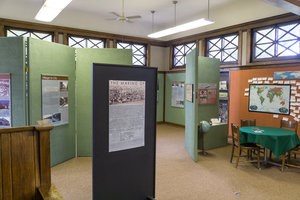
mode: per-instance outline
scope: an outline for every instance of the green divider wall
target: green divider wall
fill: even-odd
[[[174,124],[183,125],[185,124],[185,109],[183,108],[172,107],[171,104],[171,98],[172,86],[172,82],[177,81],[185,81],[185,73],[183,72],[181,73],[166,73],[166,77],[165,96],[165,122],[174,123]]]
[[[157,111],[156,115],[157,113],[156,120],[158,122],[162,122],[164,121],[163,117],[164,111],[163,112],[164,108],[164,73],[162,73],[158,72],[157,81],[158,79],[158,84],[157,101]]]
[[[218,118],[219,116],[219,103],[218,99],[219,89],[219,81],[220,77],[219,66],[220,64],[218,59],[209,58],[205,57],[199,57],[198,62],[198,83],[215,83],[217,86],[217,99],[216,104],[208,105],[199,105],[198,113],[199,119],[199,121],[205,120],[209,122],[211,118]]]
[[[26,110],[25,87],[25,40],[22,38],[18,38],[12,37],[6,38],[0,38],[0,73],[7,74],[11,74],[11,117],[12,127],[21,126],[25,126],[27,122],[26,121],[27,117],[26,116]]]
[[[41,75],[53,75],[68,76],[68,99],[69,119],[69,123],[64,125],[56,126],[54,128],[51,132],[51,165],[55,165],[71,158],[75,157],[75,49],[64,45],[29,38],[29,72],[30,76],[29,81],[29,119],[30,117],[29,123],[32,125],[36,124],[36,121],[42,119],[42,98]]]
[[[193,102],[185,100],[185,117],[186,115],[185,122],[185,148],[188,153],[192,159],[192,160],[197,161],[198,161],[198,105],[196,95],[196,89],[198,79],[197,75],[198,67],[198,49],[195,49],[190,52],[187,56],[186,73],[186,84],[193,84]]]
[[[185,112],[184,108],[180,108],[174,107],[171,106],[172,90],[172,82],[176,81],[180,81],[185,82],[185,73],[183,72],[179,73],[166,73],[166,77],[165,98],[165,122],[167,122],[180,125],[184,125],[185,121]]]
[[[77,150],[78,156],[92,156],[92,67],[93,63],[121,64],[128,65],[132,65],[132,51],[130,50],[116,49],[112,48],[110,49],[76,49],[76,65],[77,87],[77,102],[76,106],[77,110],[77,117],[76,121],[77,127]]]

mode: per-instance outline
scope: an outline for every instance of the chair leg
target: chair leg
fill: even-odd
[[[270,149],[269,155],[269,159],[272,160],[272,151]]]
[[[238,155],[235,166],[237,169],[239,161],[241,154],[241,150],[239,150]]]
[[[234,152],[235,147],[232,145],[232,150],[231,154],[230,163],[232,163]]]

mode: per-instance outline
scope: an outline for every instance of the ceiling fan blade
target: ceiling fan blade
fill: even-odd
[[[134,23],[134,22],[128,19],[124,22],[130,23]]]
[[[117,18],[105,18],[105,20],[113,20],[111,21],[116,20],[117,20]]]
[[[131,19],[137,19],[142,17],[138,15],[134,16],[129,16],[126,18]]]
[[[113,12],[109,12],[112,14],[118,17],[121,17],[121,15],[117,14],[119,13]]]

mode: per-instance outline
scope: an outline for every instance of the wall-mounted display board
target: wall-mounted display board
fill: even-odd
[[[33,125],[37,123],[37,121],[42,119],[43,112],[43,88],[42,83],[43,85],[42,75],[52,77],[58,76],[56,80],[49,80],[50,83],[56,85],[52,87],[49,86],[50,90],[55,90],[51,93],[57,97],[50,99],[56,102],[49,103],[55,105],[57,111],[49,112],[50,113],[62,112],[63,109],[67,109],[68,117],[58,125],[53,128],[50,135],[51,157],[51,164],[52,166],[70,159],[76,157],[76,136],[77,130],[75,130],[76,123],[75,122],[75,116],[79,106],[75,106],[75,103],[78,98],[76,95],[75,88],[75,77],[78,78],[75,74],[76,69],[75,58],[75,49],[64,45],[40,40],[32,38],[28,38],[28,51],[29,61],[28,66],[30,74],[29,79],[29,108],[28,112],[29,118],[29,124]],[[66,82],[68,90],[65,91]],[[60,87],[60,82],[63,84]],[[82,95],[79,92],[77,95]],[[62,124],[66,122],[68,124]]]
[[[290,97],[291,85],[281,85],[263,84],[261,85],[251,84],[249,88],[250,92],[249,101],[249,111],[256,112],[265,112],[277,114],[289,114],[290,102]]]
[[[0,127],[11,127],[11,87],[10,74],[0,74]]]
[[[155,150],[156,128],[156,103],[157,68],[102,64],[93,64],[93,104],[92,102],[93,117],[92,121],[93,129],[93,199],[128,199],[132,200],[151,199],[155,199]]]
[[[26,49],[25,44],[26,38],[20,37],[2,37],[0,40],[0,73],[6,76],[10,74],[10,82],[9,80],[10,86],[10,120],[6,117],[3,118],[7,119],[2,122],[7,128],[7,122],[6,120],[10,121],[10,127],[24,126],[28,125],[28,117],[27,113],[28,109],[26,98],[26,83],[25,56]],[[7,97],[2,97],[1,96],[2,100],[7,100]],[[5,115],[8,116],[6,108],[5,110]],[[6,77],[3,78],[6,80]]]
[[[175,81],[173,82],[172,83],[172,87],[171,102],[171,106],[180,108],[184,108],[184,82],[179,81]]]
[[[53,125],[58,125],[67,124],[69,116],[68,111],[68,77],[66,76],[58,76],[42,75],[42,119],[46,119]]]

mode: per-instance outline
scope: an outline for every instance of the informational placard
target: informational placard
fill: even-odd
[[[172,81],[171,102],[171,106],[175,107],[184,108],[184,82],[178,81],[174,81],[173,83]]]
[[[261,84],[263,85],[257,84],[250,85],[249,107],[249,111],[258,112],[264,112],[278,114],[289,114],[290,112],[290,103],[291,85],[283,85]]]
[[[54,76],[42,75],[42,118],[44,119],[48,119],[50,124],[54,125],[58,125],[67,124],[68,122],[68,77],[66,76]]]
[[[11,127],[11,87],[10,74],[0,74],[0,127]]]
[[[143,146],[145,145],[145,88],[146,84],[145,81],[109,80],[109,152],[112,152],[130,149]]]
[[[215,83],[199,83],[198,86],[198,104],[216,104],[217,100],[217,84]]]
[[[186,100],[190,102],[193,102],[193,84],[186,84]]]

